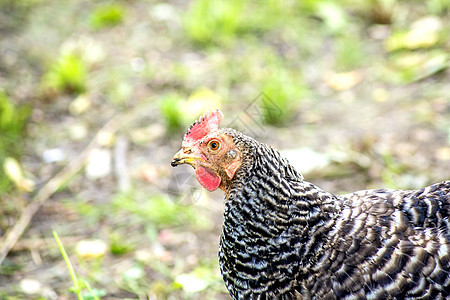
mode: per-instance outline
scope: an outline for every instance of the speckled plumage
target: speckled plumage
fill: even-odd
[[[231,136],[242,155],[242,165],[233,179],[226,193],[223,230],[220,240],[219,258],[221,271],[227,288],[233,299],[450,299],[450,180],[415,191],[385,190],[367,190],[344,195],[333,195],[303,180],[302,176],[274,149],[232,129],[220,129],[221,133]]]

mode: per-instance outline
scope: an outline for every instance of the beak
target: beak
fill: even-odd
[[[181,149],[181,150],[177,152],[174,156],[172,161],[171,164],[172,168],[182,164],[188,164],[194,167],[195,168],[196,167],[195,162],[197,160],[204,161],[203,159],[199,157],[194,154],[188,149]]]

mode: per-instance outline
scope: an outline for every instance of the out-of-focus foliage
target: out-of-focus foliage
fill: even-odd
[[[87,67],[79,55],[72,53],[65,53],[60,56],[50,67],[48,72],[44,75],[42,83],[43,89],[47,91],[59,93],[63,92],[78,93],[83,93],[87,87]]]
[[[199,215],[195,207],[187,206],[183,206],[175,202],[164,195],[155,195],[149,199],[140,199],[136,195],[118,194],[113,200],[114,208],[118,211],[125,211],[131,213],[135,216],[147,221],[149,224],[153,224],[157,227],[174,226],[183,226],[190,224],[198,228],[205,228],[210,225],[210,221],[206,218],[198,218]]]
[[[103,297],[106,293],[104,290],[92,289],[87,281],[79,279],[73,267],[69,257],[56,231],[53,231],[53,235],[57,243],[59,249],[66,264],[72,280],[74,286],[70,290],[77,295],[77,298],[81,300],[84,299],[90,299],[99,300],[102,295]]]
[[[262,90],[267,98],[262,98],[261,107],[263,111],[264,118],[263,120],[268,124],[276,125],[285,123],[291,120],[293,114],[299,106],[301,100],[305,95],[307,91],[307,87],[305,86],[301,75],[291,70],[286,66],[279,66],[278,69],[272,67],[267,77],[263,79]]]
[[[390,81],[399,84],[409,83],[426,78],[436,73],[446,69],[449,65],[449,54],[440,50],[423,53],[409,53],[411,52],[393,54],[390,58],[390,64],[389,69],[387,69],[385,73]]]
[[[169,133],[173,133],[180,129],[184,129],[207,110],[216,109],[221,107],[221,100],[219,96],[211,90],[203,87],[201,87],[191,93],[188,97],[184,99],[177,94],[173,93],[166,94],[162,96],[159,102],[159,109],[166,123],[167,127]]]
[[[360,38],[356,36],[351,33],[344,33],[336,42],[336,69],[340,71],[344,71],[353,70],[362,66],[367,63],[365,59],[367,55],[364,45]]]
[[[195,0],[190,6],[184,20],[185,27],[189,37],[195,42],[199,44],[206,45],[210,43],[223,44],[229,44],[245,23],[245,18],[243,8],[245,4],[245,1],[233,0],[226,1],[218,0]]]
[[[181,129],[185,119],[183,115],[183,101],[179,95],[172,93],[165,95],[164,94],[160,100],[159,107],[162,115],[166,123],[167,128],[169,132],[173,132]]]
[[[11,182],[11,178],[8,178],[7,173],[3,171],[5,160],[8,157],[12,157],[19,158],[23,151],[23,136],[26,123],[31,111],[29,106],[22,105],[17,107],[6,94],[3,90],[0,90],[0,166],[2,171],[0,173],[0,194],[2,194],[9,190]]]
[[[123,235],[117,232],[112,232],[109,237],[110,247],[110,252],[114,255],[122,255],[134,250],[135,248],[128,240],[127,242],[126,236]]]
[[[99,292],[123,298],[160,299],[229,299],[218,270],[217,251],[222,211],[221,194],[203,194],[189,166],[171,169],[170,159],[180,146],[183,133],[205,110],[219,108],[224,112],[223,127],[232,127],[280,149],[293,148],[288,158],[311,182],[328,185],[327,191],[348,192],[360,188],[415,188],[447,177],[450,158],[449,75],[449,0],[416,1],[380,0],[357,1],[305,0],[230,1],[222,0],[164,1],[132,0],[78,1],[0,0],[0,88],[0,171],[0,193],[0,236],[16,222],[29,198],[47,182],[79,154],[104,124],[119,120],[120,130],[97,135],[98,148],[89,153],[86,167],[62,185],[38,212],[15,253],[7,258],[0,267],[0,297],[43,298],[68,297],[69,275],[61,265],[61,253],[48,241],[52,229],[57,229],[77,269]],[[26,287],[29,282],[42,285],[33,295]],[[21,283],[16,278],[34,277]]]
[[[426,2],[427,7],[430,13],[437,14],[445,14],[450,8],[450,1],[446,0],[431,0]]]
[[[2,149],[6,150],[9,148],[9,153],[13,153],[19,150],[21,146],[16,146],[13,139],[19,137],[23,131],[25,127],[27,118],[28,118],[31,111],[29,106],[21,106],[17,107],[6,94],[3,90],[0,90],[0,129],[2,133],[0,137],[2,141]]]
[[[125,8],[118,3],[113,2],[111,3],[103,4],[99,6],[91,13],[90,18],[90,25],[92,28],[97,30],[118,25],[123,21],[125,12]]]
[[[60,47],[58,56],[50,62],[46,72],[43,76],[41,82],[41,89],[44,95],[51,98],[64,93],[71,94],[80,94],[88,91],[88,81],[89,73],[93,67],[104,59],[105,52],[101,43],[98,42],[91,38],[83,36],[79,38],[69,39]]]
[[[30,179],[26,177],[20,164],[17,160],[11,157],[6,157],[3,162],[3,169],[4,173],[9,180],[15,184],[15,185],[20,191],[31,192],[34,190],[34,182]]]

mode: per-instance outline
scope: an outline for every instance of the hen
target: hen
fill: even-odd
[[[197,181],[210,192],[220,187],[225,193],[224,223],[220,241],[219,259],[221,272],[227,288],[233,299],[450,299],[450,181],[446,181],[413,191],[383,189],[362,191],[344,195],[335,195],[322,190],[307,181],[274,149],[232,129],[218,127],[224,115],[219,110],[206,113],[190,127],[184,138],[181,149],[173,158],[172,165],[189,164],[194,167]]]

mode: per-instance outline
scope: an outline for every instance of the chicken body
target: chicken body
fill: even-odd
[[[219,262],[225,284],[233,299],[450,299],[450,180],[415,191],[383,190],[367,190],[344,195],[334,195],[324,191],[308,182],[274,149],[232,129],[218,129],[215,135],[231,138],[233,144],[240,157],[240,165],[231,179],[221,186],[226,195],[223,228],[220,240]],[[205,155],[204,163],[210,162],[210,158]]]
[[[450,294],[450,181],[439,183],[416,191],[372,190],[338,196],[326,192],[303,179],[276,150],[238,133],[228,130],[242,151],[248,150],[245,156],[248,161],[237,174],[225,203],[224,222],[219,254],[221,270],[228,290],[234,299],[418,299],[446,299]]]

